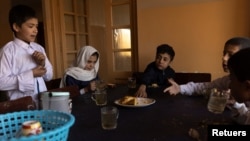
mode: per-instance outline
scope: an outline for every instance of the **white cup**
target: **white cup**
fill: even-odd
[[[101,110],[101,120],[102,128],[106,130],[116,129],[117,127],[117,121],[119,114],[119,112],[117,108],[112,106],[104,106],[106,107],[102,107]]]

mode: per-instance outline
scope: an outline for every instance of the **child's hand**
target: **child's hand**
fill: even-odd
[[[135,94],[135,96],[140,97],[147,97],[146,88],[146,86],[145,85],[141,85],[138,90]]]
[[[90,89],[91,91],[95,91],[96,89],[96,82],[95,81],[91,81],[90,84]]]
[[[35,77],[42,77],[46,72],[47,71],[46,68],[45,68],[42,66],[37,66],[36,68],[32,69],[33,75]]]
[[[164,93],[168,92],[170,95],[178,95],[176,94],[180,93],[180,86],[172,79],[168,79],[169,83],[172,84],[171,86],[165,89],[164,88]]]
[[[227,101],[227,105],[231,106],[235,104],[236,100],[230,95],[228,100]]]
[[[43,53],[36,51],[32,54],[32,56],[33,58],[37,64],[37,65],[44,66],[45,66],[45,55]]]

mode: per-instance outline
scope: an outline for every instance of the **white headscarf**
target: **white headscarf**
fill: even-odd
[[[79,53],[78,51],[77,57],[75,61],[70,68],[66,69],[63,81],[65,84],[65,79],[67,74],[68,75],[76,79],[76,80],[85,81],[89,81],[95,78],[96,78],[99,68],[99,61],[100,55],[99,53],[94,47],[90,46],[85,46],[81,48],[80,47]],[[88,60],[95,52],[97,52],[99,56],[96,63],[94,67],[94,69],[90,70],[84,70],[84,66],[85,67]],[[61,82],[61,86],[63,85]]]

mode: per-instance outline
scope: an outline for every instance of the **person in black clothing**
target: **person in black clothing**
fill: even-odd
[[[166,87],[171,85],[168,83],[168,79],[174,79],[175,73],[174,69],[171,68],[170,65],[174,58],[175,54],[175,52],[173,48],[167,44],[162,44],[157,47],[156,57],[154,62],[152,62],[149,64],[148,65],[144,71],[142,79],[141,80],[140,79],[141,83],[136,93],[134,94],[138,97],[147,97],[146,87]]]

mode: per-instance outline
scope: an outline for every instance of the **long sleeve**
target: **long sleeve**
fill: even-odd
[[[86,93],[84,89],[85,88],[87,88],[89,86],[90,82],[95,80],[99,79],[99,77],[97,74],[96,78],[92,79],[94,80],[86,81],[76,80],[76,79],[68,75],[63,76],[65,77],[65,85],[68,86],[77,85],[79,89],[80,94],[84,94]],[[62,81],[61,83],[63,83]]]
[[[77,80],[72,77],[68,75],[64,76],[66,77],[65,80],[65,82],[66,86],[77,85],[79,88],[80,89],[87,87],[90,83],[90,82],[98,79],[98,74],[97,77],[92,80],[88,81],[85,81]]]
[[[186,84],[182,85],[180,85],[181,92],[179,93],[186,95],[201,94],[204,89],[218,88],[219,89],[225,90],[229,89],[229,86],[230,80],[228,75],[214,80],[212,82],[208,82],[198,83],[190,82]]]
[[[25,68],[23,65],[23,63],[29,63],[27,62],[21,62],[27,60],[25,59],[20,59],[19,57],[21,56],[16,56],[15,55],[15,50],[13,50],[9,48],[10,49],[3,49],[0,55],[0,90],[6,91],[11,90],[18,90],[22,92],[29,91],[33,91],[34,89],[34,79],[33,74],[31,69],[26,69]],[[29,68],[30,67],[26,65],[27,68]],[[19,59],[19,60],[16,58],[17,57],[19,58]],[[16,59],[16,63],[15,61]]]
[[[50,81],[53,77],[53,69],[52,65],[48,59],[47,56],[46,57],[45,65],[46,71],[47,69],[45,76],[44,74],[43,78],[45,81]],[[45,53],[44,51],[45,56],[46,54]]]
[[[47,90],[47,88],[45,82],[46,81],[50,81],[53,77],[53,68],[49,60],[43,47],[38,44],[34,42],[32,42],[31,44],[30,42],[30,47],[31,45],[32,49],[43,53],[45,57],[45,65],[44,67],[46,68],[46,72],[45,75],[44,75],[41,77],[37,77],[35,81],[38,81],[35,84],[35,93],[37,93],[42,92]],[[39,92],[36,91],[39,89]],[[39,84],[38,86],[36,85]]]

